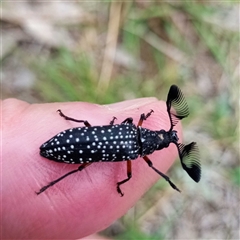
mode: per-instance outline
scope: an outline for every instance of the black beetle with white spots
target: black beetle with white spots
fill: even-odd
[[[165,179],[170,184],[172,188],[180,192],[176,185],[163,173],[154,167],[148,156],[155,151],[168,147],[170,143],[175,144],[177,148],[182,167],[194,181],[199,182],[201,175],[201,169],[198,149],[195,142],[185,145],[178,142],[177,131],[173,130],[178,121],[188,116],[189,112],[186,101],[181,91],[176,85],[172,85],[169,91],[166,104],[171,128],[167,131],[162,129],[154,131],[142,127],[143,121],[147,120],[153,112],[153,109],[146,114],[141,114],[138,124],[135,125],[132,118],[125,119],[122,123],[113,125],[116,118],[114,116],[109,125],[97,126],[91,126],[89,122],[85,120],[78,120],[64,115],[61,110],[58,110],[60,116],[68,120],[76,122],[83,123],[85,127],[72,128],[61,132],[40,146],[40,155],[46,158],[57,162],[71,164],[81,164],[78,168],[70,172],[51,182],[39,190],[37,194],[41,193],[66,177],[76,172],[81,171],[90,165],[95,162],[108,162],[127,161],[127,178],[121,181],[117,182],[117,192],[122,196],[124,196],[120,186],[130,180],[132,176],[132,160],[142,157],[151,168]]]

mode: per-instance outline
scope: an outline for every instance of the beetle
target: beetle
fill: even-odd
[[[127,161],[127,178],[121,181],[117,182],[117,192],[122,196],[124,195],[120,186],[130,180],[132,176],[132,160],[142,157],[150,167],[167,181],[174,190],[180,191],[175,184],[171,181],[169,177],[154,167],[148,156],[157,150],[165,149],[172,143],[176,145],[181,163],[182,167],[195,182],[199,182],[201,177],[201,168],[197,144],[193,142],[187,145],[178,142],[178,138],[177,131],[173,130],[174,126],[182,119],[189,115],[189,110],[184,96],[181,91],[176,85],[172,85],[167,96],[166,106],[170,122],[170,129],[167,131],[162,129],[154,131],[142,127],[142,123],[147,120],[154,111],[152,110],[145,114],[141,114],[140,118],[136,126],[131,117],[125,119],[122,123],[113,125],[116,119],[114,116],[109,125],[97,126],[93,126],[86,120],[78,120],[64,115],[62,111],[58,110],[60,116],[67,120],[85,124],[85,127],[77,127],[68,129],[59,133],[40,146],[40,155],[50,160],[62,163],[73,164],[82,164],[76,169],[71,171],[43,187],[36,193],[39,194],[63,179],[68,176],[76,172],[81,171],[93,163],[102,161],[109,162]]]

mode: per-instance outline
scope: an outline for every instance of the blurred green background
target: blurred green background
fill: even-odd
[[[124,216],[100,234],[115,239],[239,239],[240,181],[239,152],[239,66],[239,4],[235,1],[222,2],[202,1],[139,1],[117,2],[113,1],[91,2],[52,2],[26,1],[24,2],[2,2],[1,7],[1,30],[2,49],[1,53],[2,79],[2,99],[13,97],[32,103],[64,101],[84,101],[105,104],[142,97],[156,97],[165,101],[170,84],[177,84],[182,90],[190,107],[190,116],[183,122],[185,142],[197,141],[200,150],[202,167],[202,181],[196,185],[181,168],[178,160],[167,175],[184,191],[180,194],[172,190],[166,182],[161,180]]]

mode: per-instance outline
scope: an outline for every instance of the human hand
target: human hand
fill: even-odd
[[[155,130],[163,129],[168,130],[170,125],[166,109],[166,103],[153,98],[143,98],[102,106],[94,104],[77,102],[69,103],[30,104],[14,99],[9,99],[1,102],[2,108],[2,178],[2,206],[1,210],[2,222],[2,238],[9,238],[82,238],[105,228],[128,211],[148,189],[152,185],[159,179],[159,175],[150,168],[142,158],[132,161],[132,179],[121,186],[125,197],[120,197],[116,190],[116,183],[126,178],[126,162],[104,162],[95,163],[85,169],[66,178],[39,195],[34,194],[43,186],[79,166],[54,162],[40,156],[39,151],[40,145],[58,133],[69,128],[83,126],[83,125],[62,119],[56,111],[60,109],[68,116],[78,119],[88,120],[91,125],[108,125],[113,116],[117,117],[115,124],[120,123],[128,117],[132,117],[136,125],[141,114],[146,113],[153,109],[154,113],[143,123],[143,127]],[[172,164],[177,155],[177,148],[171,143],[168,148],[155,152],[149,156],[156,168],[165,173]],[[175,128],[181,141],[181,127],[179,123]]]

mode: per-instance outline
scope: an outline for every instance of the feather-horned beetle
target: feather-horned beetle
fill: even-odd
[[[61,117],[71,121],[83,123],[85,127],[72,128],[61,132],[40,146],[40,155],[44,157],[57,162],[73,164],[81,164],[78,168],[49,183],[49,184],[41,188],[36,194],[39,194],[71,174],[82,170],[93,163],[103,161],[108,162],[127,161],[127,178],[117,183],[117,192],[123,196],[120,186],[130,180],[132,176],[131,160],[134,160],[141,156],[151,168],[164,178],[175,190],[180,191],[172,181],[164,174],[153,166],[152,162],[147,156],[155,151],[168,147],[170,143],[175,144],[177,148],[182,167],[194,181],[198,182],[201,177],[201,169],[198,150],[197,146],[195,142],[185,145],[177,142],[179,139],[177,133],[173,128],[178,121],[188,116],[189,112],[186,101],[181,91],[176,85],[172,85],[169,91],[166,104],[167,108],[167,112],[170,120],[170,128],[168,131],[162,130],[153,131],[146,128],[142,128],[142,124],[153,112],[153,110],[146,114],[141,114],[140,118],[137,125],[133,124],[133,118],[126,118],[121,124],[114,124],[115,116],[109,125],[99,126],[91,126],[88,121],[71,118],[63,114],[61,110],[58,111]]]

